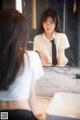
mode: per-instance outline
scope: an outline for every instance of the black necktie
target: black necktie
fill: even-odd
[[[55,65],[57,64],[56,51],[56,46],[54,42],[54,40],[51,41],[52,45],[52,64]]]

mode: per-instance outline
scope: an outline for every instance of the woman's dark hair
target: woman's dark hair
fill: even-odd
[[[0,12],[0,90],[5,90],[9,88],[9,86],[14,80],[20,70],[20,67],[23,66],[24,66],[24,54],[26,47],[27,42],[26,37],[27,31],[26,20],[24,16],[16,10],[14,9],[6,9]]]
[[[44,11],[41,17],[40,22],[39,29],[38,33],[44,33],[43,22],[45,22],[49,16],[50,17],[51,17],[53,21],[54,21],[56,26],[55,27],[55,31],[58,32],[59,32],[59,17],[56,11],[52,9],[48,9]]]

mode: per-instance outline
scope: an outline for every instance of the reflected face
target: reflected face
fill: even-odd
[[[49,16],[46,20],[46,21],[43,22],[43,27],[46,34],[52,34],[53,33],[55,29],[55,25],[56,25],[52,18],[50,17]]]

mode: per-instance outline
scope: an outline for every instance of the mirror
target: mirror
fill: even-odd
[[[17,10],[18,8],[25,16],[26,18],[27,16],[27,23],[28,29],[27,27],[28,31],[27,38],[29,42],[28,45],[28,49],[31,50],[33,49],[33,46],[34,42],[33,44],[34,40],[33,42],[34,37],[36,34],[38,30],[38,27],[41,16],[44,10],[48,8],[53,8],[58,12],[60,20],[60,31],[64,33],[66,33],[66,34],[68,38],[69,44],[70,42],[70,48],[65,50],[66,55],[69,59],[71,63],[70,64],[70,68],[71,66],[75,66],[79,67],[80,65],[80,53],[79,55],[80,47],[80,22],[79,24],[80,18],[80,4],[78,0],[74,1],[75,0],[65,0],[67,1],[63,0],[59,1],[60,0],[42,0],[44,1],[36,0],[19,0],[21,1],[16,0],[15,6]],[[0,9],[3,9],[7,7],[7,8],[9,7],[13,7],[14,9],[14,2],[15,1],[11,0],[11,2],[7,1],[6,3],[4,0],[0,2]],[[16,4],[19,2],[21,4]]]
[[[79,66],[80,64],[80,62],[79,57],[80,59],[79,50],[79,43],[80,35],[79,37],[80,27],[79,22],[80,18],[79,13],[80,15],[79,11],[80,13],[79,4],[77,0],[75,4],[73,0],[70,1],[66,0],[66,2],[63,1],[65,0],[60,1],[58,0],[54,1],[56,0],[46,0],[48,1],[44,0],[42,1],[36,0],[38,1],[34,0],[31,1],[27,0],[22,0],[23,2],[23,13],[28,19],[28,35],[27,37],[29,41],[28,48],[29,49],[33,49],[33,39],[36,34],[38,29],[38,25],[40,20],[41,15],[46,8],[52,8],[56,9],[59,15],[60,21],[60,31],[66,33],[67,36],[70,44],[70,48],[65,50],[66,55],[70,60],[70,66]]]
[[[63,67],[59,68],[61,67],[56,67],[54,68],[61,72],[66,71],[63,73],[67,73],[66,74],[70,72],[71,71],[73,71],[73,75],[74,74],[78,77],[76,78],[80,78],[80,71],[76,68],[79,68],[80,64],[80,56],[79,52],[80,48],[80,34],[79,36],[80,30],[80,22],[79,24],[80,18],[80,5],[77,0],[76,0],[75,4],[73,0],[70,1],[66,0],[66,2],[64,2],[65,0],[60,1],[58,0],[54,1],[56,0],[42,0],[44,1],[36,0],[31,0],[33,1],[27,0],[22,0],[23,8],[23,14],[27,17],[28,21],[27,19],[28,28],[28,32],[27,39],[29,40],[28,47],[29,50],[33,50],[33,48],[34,40],[33,42],[34,37],[36,34],[38,30],[38,27],[41,16],[44,10],[48,8],[54,8],[58,12],[60,20],[60,31],[64,33],[66,33],[66,34],[68,38],[68,40],[70,44],[70,48],[65,50],[65,53],[69,60],[69,65],[70,63],[69,70],[67,67],[61,68]],[[73,68],[74,66],[74,70],[72,70]],[[66,68],[67,70],[64,69]],[[74,72],[75,70],[75,74]]]

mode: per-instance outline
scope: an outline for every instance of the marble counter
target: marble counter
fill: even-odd
[[[44,75],[41,79],[40,78],[37,82],[36,90],[37,88],[37,94],[43,96],[52,96],[57,92],[65,92],[76,93],[80,93],[80,68],[78,67],[49,67],[45,66],[47,67],[43,67],[44,71]]]

